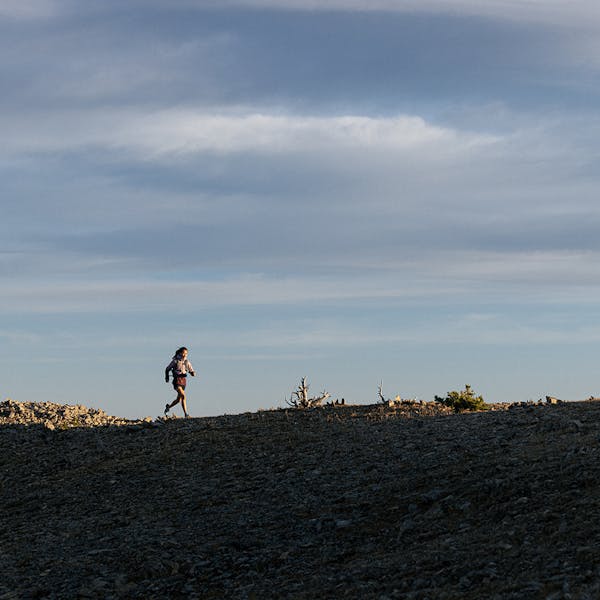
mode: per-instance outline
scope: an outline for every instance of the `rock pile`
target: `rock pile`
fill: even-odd
[[[42,598],[334,598],[463,600],[498,599],[590,600],[600,598],[600,402],[525,405],[482,413],[452,414],[443,407],[425,403],[399,406],[335,406],[307,411],[281,410],[211,418],[134,423],[125,421],[87,427],[0,425],[0,599]],[[18,410],[1,405],[1,419]]]
[[[103,410],[93,409],[80,405],[64,405],[48,402],[35,403],[31,402],[19,402],[8,400],[0,403],[0,425],[42,425],[51,430],[58,428],[63,429],[74,427],[94,427],[110,425],[124,425],[132,422],[124,419],[107,415]]]

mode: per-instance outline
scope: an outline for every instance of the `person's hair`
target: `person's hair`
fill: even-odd
[[[187,351],[188,349],[185,347],[181,347],[176,351],[175,356],[177,356],[181,355],[183,351]]]

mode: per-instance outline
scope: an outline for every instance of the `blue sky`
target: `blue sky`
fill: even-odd
[[[5,0],[0,7],[0,211],[0,395],[18,400],[81,403],[124,416],[156,415],[173,395],[162,374],[176,347],[186,345],[199,376],[189,386],[190,410],[195,415],[234,413],[281,405],[304,374],[313,390],[358,403],[375,402],[381,380],[386,395],[428,399],[469,383],[489,401],[521,401],[551,395],[573,400],[600,394],[595,365],[600,341],[599,185],[600,137],[600,8],[592,2],[473,0],[143,0],[84,2],[67,0]]]

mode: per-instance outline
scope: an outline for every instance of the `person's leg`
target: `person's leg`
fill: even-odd
[[[182,386],[178,386],[176,387],[177,393],[177,397],[173,402],[171,406],[174,406],[181,402],[183,410],[184,410],[184,414],[187,414],[186,406],[185,401],[186,396],[185,395],[185,391],[183,387]]]
[[[166,415],[172,407],[176,406],[179,402],[183,400],[184,412],[186,412],[185,407],[185,392],[181,386],[174,386],[177,393],[177,398],[170,403],[166,403],[164,414]]]
[[[180,394],[179,398],[181,402],[184,414],[184,416],[188,416],[185,391],[183,388],[180,388]]]

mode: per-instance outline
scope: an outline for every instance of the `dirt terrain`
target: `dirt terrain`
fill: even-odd
[[[456,414],[437,404],[344,406],[307,410],[279,410],[211,418],[129,421],[85,408],[9,401],[0,404],[0,599],[35,598],[250,598],[501,599],[600,599],[600,403],[596,401],[498,406],[488,412]]]

